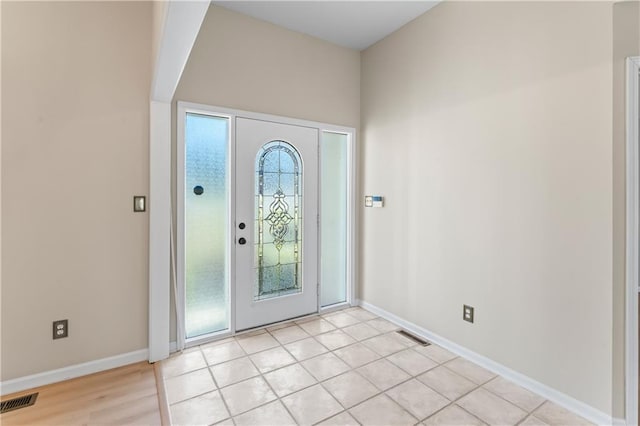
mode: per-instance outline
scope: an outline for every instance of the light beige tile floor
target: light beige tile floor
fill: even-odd
[[[271,327],[187,350],[163,362],[163,371],[173,425],[223,424],[236,425],[416,425],[549,425],[568,426],[590,424],[586,420],[491,372],[436,345],[422,346],[398,334],[395,325],[360,308],[350,308],[344,310]]]

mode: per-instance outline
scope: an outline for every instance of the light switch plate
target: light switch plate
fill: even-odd
[[[134,196],[133,199],[133,211],[136,212],[145,212],[146,210],[146,197],[144,196]]]

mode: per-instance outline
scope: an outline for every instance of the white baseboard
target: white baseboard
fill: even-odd
[[[364,301],[360,301],[360,306],[412,333],[434,343],[487,369],[573,412],[598,425],[612,425],[614,419],[609,415],[593,407],[513,370],[501,364],[468,349],[415,324],[401,318],[376,306]]]
[[[139,362],[148,360],[148,349],[143,349],[135,351],[71,366],[4,381],[0,383],[0,395],[5,395],[50,384],[83,376]]]

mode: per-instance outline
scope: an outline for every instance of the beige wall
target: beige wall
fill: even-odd
[[[2,380],[9,379],[141,349],[147,348],[147,286],[148,217],[146,213],[132,213],[132,195],[148,193],[148,121],[151,49],[151,4],[139,2],[18,2],[2,2],[2,266]],[[52,341],[52,320],[69,318],[70,338]]]
[[[614,417],[624,418],[625,384],[625,364],[624,344],[625,336],[625,259],[626,183],[626,155],[625,124],[626,104],[625,100],[626,72],[625,58],[640,55],[640,1],[625,1],[614,4],[613,9],[613,194],[613,231],[614,235],[613,254],[613,372],[613,403]]]
[[[188,101],[356,127],[359,123],[360,83],[360,58],[358,52],[338,46],[212,5],[204,21],[174,96],[176,101]]]
[[[151,64],[150,62],[152,76],[155,69],[159,49],[162,38],[167,11],[168,7],[168,3],[165,1],[152,1],[152,26],[151,49]]]
[[[386,195],[385,209],[361,209],[361,270],[362,298],[608,413],[623,416],[624,208],[623,57],[640,52],[637,34],[638,3],[470,3],[446,2],[363,53],[361,74],[359,53],[213,6],[208,13],[176,93],[175,99],[359,127],[362,121],[361,153],[363,192]],[[149,66],[157,46],[152,41],[152,26],[163,16],[148,3],[2,3],[1,29],[2,49],[2,306],[2,381],[147,347],[147,215],[131,213],[131,196],[148,192],[148,128]],[[70,338],[51,341],[51,320],[70,318]],[[476,324],[463,323],[460,313],[463,302],[476,307]]]
[[[361,298],[605,412],[612,412],[612,174],[611,113],[612,3],[444,2],[362,54],[362,191],[386,196],[385,209],[362,209]],[[476,307],[476,323],[471,325],[461,319],[462,304]]]

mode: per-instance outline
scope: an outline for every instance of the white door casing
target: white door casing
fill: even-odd
[[[236,121],[236,218],[234,230],[236,246],[236,269],[235,274],[236,290],[235,329],[242,330],[316,312],[318,308],[318,155],[319,132],[317,128],[313,128],[238,117]],[[262,299],[255,297],[259,265],[258,246],[261,241],[258,237],[259,229],[257,218],[257,157],[264,145],[274,141],[282,141],[283,146],[291,147],[300,155],[301,179],[299,190],[301,200],[298,206],[299,224],[296,228],[301,235],[301,241],[294,250],[300,261],[297,267],[287,263],[286,268],[295,268],[301,279],[301,288]],[[276,249],[278,238],[277,226],[284,226],[287,236],[282,239],[291,240],[296,222],[293,196],[281,194],[281,199],[284,203],[279,204],[272,187],[267,188],[265,183],[265,192],[262,199],[263,219],[268,219],[271,211],[271,221],[262,221],[263,247],[266,253],[261,259],[267,259],[266,250],[280,258],[280,248]],[[283,206],[291,213],[283,222],[277,222],[278,212],[282,212]],[[274,256],[268,261],[262,260],[266,270],[275,271]],[[245,224],[244,229],[240,229],[241,222]],[[262,279],[268,282],[266,275]],[[242,237],[244,244],[239,243]]]
[[[626,63],[626,163],[627,174],[626,181],[626,329],[625,344],[626,348],[625,365],[626,394],[625,409],[626,424],[631,425],[638,424],[638,352],[638,303],[640,268],[639,260],[640,252],[640,164],[639,160],[640,150],[640,57],[628,57]]]
[[[177,167],[177,269],[176,310],[186,307],[185,254],[184,246],[185,210],[185,189],[184,180],[186,169],[184,154],[185,146],[185,116],[190,113],[199,115],[228,118],[230,123],[228,158],[229,175],[228,188],[228,210],[229,226],[227,239],[228,245],[229,323],[227,329],[185,339],[184,334],[176,336],[186,348],[227,337],[245,329],[315,312],[336,309],[335,305],[324,308],[320,307],[316,284],[321,282],[319,262],[321,245],[319,231],[321,224],[315,212],[307,217],[313,224],[305,230],[303,254],[305,272],[303,287],[307,296],[314,297],[315,301],[300,311],[281,315],[276,320],[268,316],[250,326],[236,323],[236,316],[241,322],[244,315],[253,316],[261,313],[249,306],[244,313],[236,314],[236,309],[242,302],[242,277],[236,277],[236,272],[248,276],[249,272],[242,270],[235,254],[241,254],[240,247],[245,248],[253,243],[253,236],[243,247],[236,244],[238,238],[243,237],[248,240],[247,235],[255,230],[253,223],[240,234],[240,214],[236,215],[236,206],[241,207],[243,195],[255,193],[255,176],[247,178],[251,181],[249,189],[242,190],[236,183],[236,177],[241,178],[242,174],[241,167],[248,167],[250,175],[254,173],[257,150],[249,155],[247,162],[236,161],[236,157],[244,148],[236,149],[236,144],[240,142],[236,134],[236,127],[251,122],[280,126],[291,129],[298,129],[303,133],[312,132],[314,136],[311,153],[316,158],[310,162],[309,146],[295,147],[300,150],[304,171],[313,175],[313,182],[306,175],[303,180],[305,198],[310,197],[307,202],[313,201],[317,205],[312,210],[319,212],[320,198],[320,147],[324,133],[337,133],[347,135],[348,167],[347,174],[349,198],[346,217],[348,230],[346,305],[355,302],[354,273],[354,241],[358,241],[355,235],[355,201],[353,197],[355,190],[355,129],[323,123],[194,103],[177,101],[177,146],[178,150]],[[184,314],[176,317],[178,330],[185,326]],[[267,300],[253,304],[258,307],[278,305]],[[313,278],[308,279],[309,268],[315,269]],[[255,259],[250,258],[247,268],[251,269]],[[287,313],[279,305],[272,310]],[[253,282],[254,276],[249,276],[247,283]],[[296,299],[290,295],[281,299]],[[252,219],[254,212],[250,209],[249,215]],[[308,251],[309,243],[313,252]],[[313,239],[309,232],[314,234]]]

